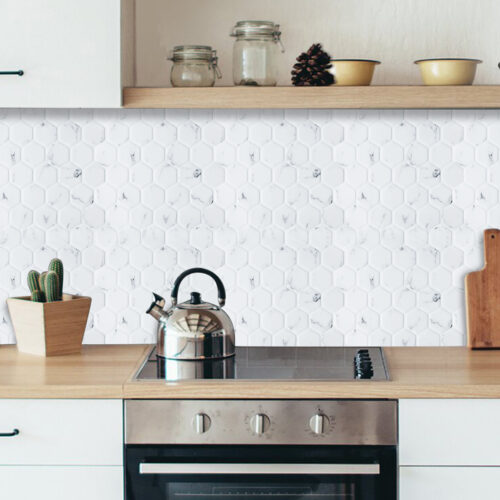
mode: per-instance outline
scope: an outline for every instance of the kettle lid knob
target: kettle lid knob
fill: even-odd
[[[201,304],[202,300],[201,299],[201,294],[198,292],[191,292],[190,304],[197,305]]]

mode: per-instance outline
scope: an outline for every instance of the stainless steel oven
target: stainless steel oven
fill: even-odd
[[[126,470],[125,484],[127,500],[160,500],[255,499],[397,500],[397,403],[393,401],[348,400],[310,401],[287,400],[277,401],[209,401],[197,400],[183,401],[135,400],[126,402],[126,443],[125,448]]]

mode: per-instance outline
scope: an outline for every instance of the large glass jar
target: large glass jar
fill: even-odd
[[[278,61],[279,53],[278,44],[283,48],[281,44],[279,26],[273,22],[267,21],[240,21],[234,26],[231,36],[235,37],[233,52],[233,80],[235,85],[266,86],[276,86],[278,77]]]
[[[175,46],[169,58],[173,63],[170,78],[173,87],[210,87],[214,85],[216,76],[221,79],[221,74],[217,64],[217,60],[216,51],[209,46],[189,45]]]

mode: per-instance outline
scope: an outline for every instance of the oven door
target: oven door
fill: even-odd
[[[134,445],[126,447],[126,500],[217,500],[257,499],[361,500],[396,500],[396,448],[389,446],[211,446],[153,446]]]

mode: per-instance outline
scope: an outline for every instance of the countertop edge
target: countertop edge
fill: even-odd
[[[123,386],[117,385],[113,385],[105,386],[101,385],[97,386],[93,385],[28,385],[18,386],[0,385],[0,399],[123,399]]]
[[[274,381],[234,382],[228,384],[226,380],[224,384],[218,383],[164,383],[141,385],[141,383],[127,383],[124,388],[124,399],[278,399],[430,399],[500,399],[500,385],[446,385],[406,385],[388,382],[359,383],[341,382],[302,382]]]

